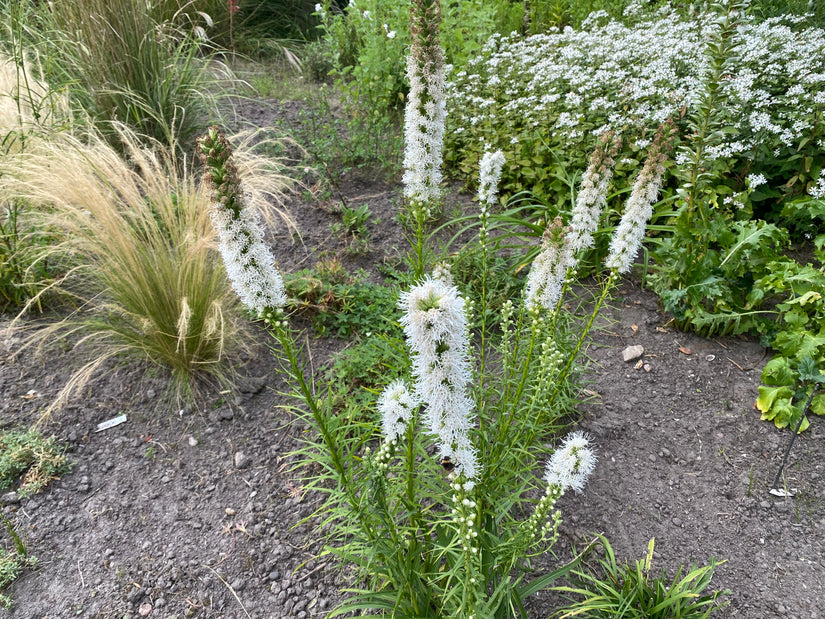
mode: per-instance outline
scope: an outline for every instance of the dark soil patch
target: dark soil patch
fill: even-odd
[[[264,345],[239,369],[245,377],[243,393],[226,401],[220,393],[194,410],[156,410],[165,383],[159,378],[142,378],[143,368],[112,365],[87,393],[43,428],[65,442],[75,469],[35,497],[2,505],[40,562],[38,568],[23,575],[10,590],[17,606],[11,612],[0,610],[0,618],[130,618],[134,617],[275,618],[321,616],[342,599],[343,573],[327,558],[319,558],[319,537],[312,514],[319,498],[302,493],[300,471],[292,471],[290,455],[305,428],[278,407],[281,382]],[[797,493],[789,500],[767,494],[790,434],[761,421],[752,407],[766,354],[749,339],[704,339],[673,330],[658,309],[655,297],[624,281],[589,350],[589,401],[582,405],[582,427],[594,437],[600,460],[583,495],[567,494],[562,500],[564,535],[555,548],[562,558],[594,532],[605,532],[620,558],[641,559],[651,538],[656,537],[654,571],[696,561],[704,565],[711,556],[728,561],[717,568],[712,587],[732,589],[731,605],[718,616],[749,618],[823,618],[825,576],[825,430],[818,418],[796,443],[786,470],[786,485]],[[296,200],[289,206],[298,223],[301,240],[285,232],[273,239],[280,264],[287,273],[313,265],[322,253],[339,256],[348,269],[365,268],[375,278],[377,262],[397,259],[405,244],[394,214],[399,188],[362,177],[342,180],[339,194],[316,200]],[[29,426],[78,364],[71,352],[50,349],[46,356],[10,356],[18,341],[8,332],[0,356],[0,428]],[[366,202],[380,223],[371,222],[369,249],[357,255],[347,251],[349,240],[331,230],[341,198],[356,206]],[[316,340],[311,343],[316,367],[320,367],[347,344],[336,340]],[[631,344],[645,347],[641,367],[622,361],[622,349]],[[550,616],[554,601],[543,593],[531,605],[535,617]],[[97,433],[96,424],[126,412],[128,423]],[[547,555],[536,562],[540,571],[554,566],[557,560]]]

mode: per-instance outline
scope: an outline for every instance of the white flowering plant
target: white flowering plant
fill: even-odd
[[[556,224],[543,242],[547,258],[533,263],[522,300],[495,308],[501,322],[494,326],[483,320],[477,332],[470,329],[474,313],[489,314],[483,294],[479,308],[467,303],[444,264],[421,278],[399,298],[400,320],[411,364],[409,374],[391,382],[376,399],[376,419],[333,414],[328,390],[317,388],[306,372],[298,334],[290,325],[280,278],[271,272],[272,261],[248,217],[226,140],[213,130],[198,142],[214,188],[213,221],[223,239],[230,232],[237,251],[223,251],[228,273],[246,306],[259,314],[280,346],[275,349],[298,404],[286,406],[313,428],[298,456],[311,474],[304,488],[321,492],[327,497],[317,513],[328,535],[327,551],[356,566],[367,588],[351,590],[352,596],[332,614],[370,609],[398,616],[435,617],[524,617],[527,598],[571,570],[575,562],[531,580],[531,558],[545,552],[556,540],[562,516],[554,505],[566,490],[581,492],[595,465],[595,451],[587,436],[575,431],[553,449],[547,444],[570,409],[562,404],[586,336],[618,276],[628,270],[640,247],[644,227],[661,185],[671,131],[665,125],[651,145],[649,156],[631,191],[622,221],[613,237],[602,290],[589,317],[571,346],[560,334],[558,316],[578,257],[590,244],[609,183],[609,156],[604,147],[593,158],[568,227]],[[481,226],[479,244],[487,246],[487,208],[494,202],[504,154],[486,153],[480,170]]]

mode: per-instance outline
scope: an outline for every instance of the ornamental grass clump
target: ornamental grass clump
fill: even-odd
[[[72,301],[76,309],[70,316],[28,337],[26,347],[41,346],[62,338],[89,360],[75,373],[46,412],[54,411],[83,389],[109,360],[123,355],[155,365],[170,372],[169,400],[188,399],[201,388],[231,388],[234,381],[232,362],[246,345],[241,310],[217,255],[209,208],[209,199],[202,183],[175,160],[173,152],[156,143],[153,148],[144,146],[134,133],[121,126],[118,130],[122,147],[115,151],[103,137],[90,134],[83,140],[67,134],[2,161],[3,195],[26,200],[37,206],[39,230],[49,231],[55,242],[40,249],[39,260],[61,265],[61,274],[48,287]],[[274,193],[288,185],[285,178],[265,171],[260,160],[243,158],[244,167],[257,182],[268,181],[267,191]],[[250,202],[260,209],[270,208],[259,186],[248,186]]]

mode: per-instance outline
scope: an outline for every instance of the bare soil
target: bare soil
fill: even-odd
[[[245,377],[240,396],[216,394],[193,409],[156,409],[165,380],[129,363],[109,366],[81,400],[60,412],[44,429],[64,442],[74,470],[26,501],[5,494],[0,506],[24,537],[39,566],[23,575],[8,591],[16,603],[12,611],[0,610],[0,619],[182,617],[237,619],[305,618],[324,615],[341,600],[344,575],[321,551],[313,521],[302,522],[317,508],[318,497],[302,493],[301,472],[292,470],[290,455],[305,428],[278,407],[280,381],[260,333],[260,347],[239,369]],[[587,352],[589,367],[580,427],[592,435],[598,448],[599,463],[583,494],[562,497],[563,535],[554,550],[560,555],[539,558],[536,569],[549,570],[595,532],[605,532],[621,560],[643,558],[650,539],[655,537],[654,571],[663,568],[671,575],[682,563],[706,564],[711,556],[727,561],[717,568],[711,587],[732,590],[719,617],[815,619],[825,617],[825,427],[817,417],[795,444],[785,471],[784,486],[795,489],[792,499],[768,494],[790,434],[762,421],[752,407],[767,351],[745,338],[704,339],[672,329],[653,296],[630,280],[622,282]],[[369,267],[404,248],[402,232],[395,221],[398,187],[361,176],[343,180],[339,196],[296,201],[290,206],[303,238],[299,243],[285,233],[272,241],[283,270],[313,266],[321,251],[339,255],[348,268]],[[80,363],[73,352],[54,347],[43,356],[12,356],[20,336],[2,330],[9,320],[0,325],[0,429],[29,426]],[[330,230],[341,196],[353,205],[368,204],[381,223],[370,223],[370,251],[355,257],[346,254],[348,241]],[[311,341],[316,367],[330,361],[347,343],[333,339]],[[550,617],[555,600],[540,593],[530,607],[533,617]],[[622,360],[622,350],[631,344],[644,346],[642,362]],[[96,433],[97,424],[125,412],[127,423]]]

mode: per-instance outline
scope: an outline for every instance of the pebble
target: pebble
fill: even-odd
[[[241,591],[245,588],[245,584],[246,584],[244,580],[240,578],[237,578],[231,582],[231,588],[237,592],[237,591]]]
[[[11,491],[0,496],[0,505],[9,505],[18,504],[20,501],[19,495],[15,492]]]
[[[230,507],[226,507],[225,510],[226,515],[231,517],[235,515],[236,514],[236,510]]]
[[[188,442],[189,446],[194,447],[198,445],[198,440],[193,436],[188,437]]]
[[[140,606],[138,611],[140,616],[147,616],[152,613],[153,608],[151,604],[147,603],[145,603]]]
[[[675,516],[672,520],[673,525],[679,527],[682,525],[682,521],[680,518],[676,517]]]
[[[234,458],[234,463],[235,467],[239,469],[243,469],[247,468],[251,465],[252,461],[250,457],[240,451],[235,453]]]
[[[625,348],[622,352],[622,357],[625,362],[629,362],[638,359],[644,355],[644,349],[642,345],[633,345]]]

